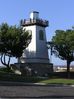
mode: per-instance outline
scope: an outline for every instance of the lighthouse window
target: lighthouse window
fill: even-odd
[[[39,38],[40,40],[44,40],[44,33],[41,29],[39,32]]]

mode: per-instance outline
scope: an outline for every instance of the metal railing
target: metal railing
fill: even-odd
[[[38,19],[31,19],[25,20],[26,19],[22,20],[21,19],[20,24],[23,26],[24,25],[37,24],[45,26],[48,26],[49,24],[50,23],[46,20]]]

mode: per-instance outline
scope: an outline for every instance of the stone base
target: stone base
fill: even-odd
[[[53,64],[49,63],[19,63],[21,64],[16,64],[17,67],[20,68],[20,69],[22,73],[23,74],[33,76],[37,76],[35,75],[40,76],[48,76],[50,72],[53,72]]]

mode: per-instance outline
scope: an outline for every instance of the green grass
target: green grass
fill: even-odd
[[[42,78],[38,77],[27,77],[23,75],[21,76],[22,75],[17,75],[12,72],[11,69],[9,72],[7,68],[1,68],[0,71],[0,81],[12,81],[25,82],[32,82],[30,83],[35,82],[49,84],[74,84],[74,79],[71,79],[59,78],[58,77],[49,79],[45,78],[47,79],[40,77]]]
[[[1,68],[0,67],[0,72],[12,73],[14,72],[11,70],[9,70],[5,67]]]
[[[74,79],[63,79],[57,78],[59,79],[55,78],[57,79],[51,79],[40,81],[39,83],[52,84],[74,84]]]

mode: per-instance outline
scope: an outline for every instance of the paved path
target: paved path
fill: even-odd
[[[43,86],[39,85],[41,86],[37,85],[21,85],[23,86],[17,85],[18,86],[14,85],[13,86],[9,85],[6,85],[2,84],[4,85],[0,85],[0,99],[74,99],[74,87],[66,86],[59,86],[55,87],[51,86]]]

